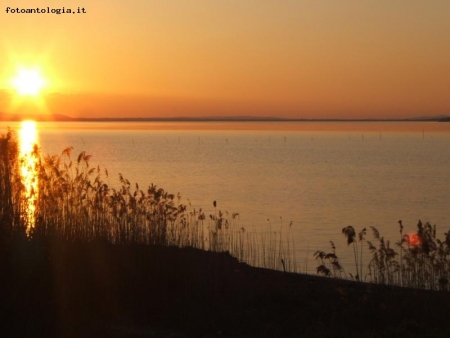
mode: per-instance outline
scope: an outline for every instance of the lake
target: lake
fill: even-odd
[[[242,122],[78,123],[47,123],[38,123],[39,144],[44,154],[60,154],[65,147],[74,146],[74,157],[83,150],[92,155],[91,165],[109,169],[109,186],[118,186],[118,173],[143,188],[153,183],[171,193],[182,195],[181,202],[193,208],[203,208],[206,214],[214,213],[213,201],[217,201],[217,209],[239,213],[239,226],[253,232],[284,231],[290,227],[294,238],[298,270],[314,273],[317,265],[312,256],[316,250],[330,250],[329,240],[335,241],[338,255],[348,271],[353,273],[352,250],[347,244],[341,228],[351,225],[358,231],[373,226],[392,243],[400,240],[398,221],[402,220],[407,232],[415,230],[418,219],[437,224],[439,239],[450,229],[449,203],[450,199],[450,124],[430,122]],[[20,129],[17,123],[3,123],[10,126],[16,130]]]

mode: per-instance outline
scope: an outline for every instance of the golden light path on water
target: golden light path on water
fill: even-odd
[[[31,232],[35,225],[35,217],[36,205],[38,197],[38,157],[34,150],[35,145],[38,143],[38,137],[36,125],[35,121],[23,121],[21,124],[21,128],[19,132],[20,148],[20,172],[22,183],[24,187],[24,194],[25,208],[24,215],[27,228],[27,235],[30,236]]]

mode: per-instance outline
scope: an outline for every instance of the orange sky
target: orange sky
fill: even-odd
[[[85,7],[87,14],[6,14],[6,4],[0,8],[0,112],[17,114],[22,112],[35,111],[75,116],[124,116],[128,117],[163,116],[246,115],[309,118],[378,118],[450,114],[450,1],[351,0],[328,1],[322,0],[131,0],[15,0],[8,3],[14,8]],[[9,84],[19,66],[40,68],[49,84],[38,99],[19,99]]]

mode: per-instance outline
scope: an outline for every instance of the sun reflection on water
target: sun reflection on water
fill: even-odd
[[[38,142],[38,138],[36,124],[34,121],[23,121],[21,124],[21,128],[19,132],[20,142],[20,173],[22,182],[24,189],[23,197],[25,202],[25,209],[23,213],[27,227],[27,235],[30,236],[31,232],[35,225],[35,217],[36,205],[38,197],[38,157],[34,148]]]

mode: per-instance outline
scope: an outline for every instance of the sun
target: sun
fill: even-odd
[[[37,96],[41,91],[45,84],[45,80],[37,69],[27,69],[23,68],[18,70],[16,77],[12,81],[12,85],[17,91],[19,95],[24,96]]]

